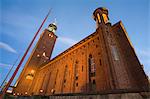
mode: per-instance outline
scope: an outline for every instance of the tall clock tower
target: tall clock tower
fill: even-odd
[[[22,92],[22,94],[27,94],[30,89],[31,84],[32,85],[36,72],[39,67],[44,66],[41,64],[43,64],[49,61],[51,57],[52,53],[55,43],[57,36],[56,37],[55,33],[57,29],[57,27],[55,23],[53,23],[49,25],[48,28],[43,31],[41,35],[39,40],[38,41],[29,58],[25,65],[25,66],[19,78],[16,83],[16,89],[15,87],[14,92],[17,92],[18,90]],[[19,92],[18,94],[20,94]]]

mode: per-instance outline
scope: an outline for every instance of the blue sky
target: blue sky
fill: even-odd
[[[0,3],[0,84],[1,84],[9,70],[12,65],[19,55],[21,58],[26,49],[47,13],[50,8],[52,8],[52,11],[48,19],[44,25],[40,33],[51,23],[53,22],[56,17],[58,29],[56,33],[58,37],[53,53],[52,57],[56,56],[61,52],[65,50],[80,40],[94,32],[96,26],[95,22],[92,18],[92,14],[95,9],[99,7],[105,7],[109,9],[109,15],[110,21],[113,25],[121,19],[128,33],[130,39],[135,49],[137,55],[140,61],[144,66],[145,73],[150,76],[150,65],[149,67],[150,61],[150,39],[149,41],[150,35],[150,17],[149,13],[150,8],[150,4],[149,0],[1,0]],[[19,72],[21,71],[24,65],[23,64]],[[31,51],[30,52],[25,61],[26,61]],[[20,57],[19,59],[16,64],[18,64]],[[12,74],[13,70],[10,75]],[[36,41],[34,44],[35,45]]]

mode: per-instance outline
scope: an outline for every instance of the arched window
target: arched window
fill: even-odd
[[[94,60],[94,58],[90,53],[88,61],[89,63],[89,89],[91,92],[95,91],[96,87],[96,83],[95,79],[96,73],[96,68]]]
[[[106,14],[102,14],[102,15],[104,22],[104,23],[108,23],[108,18]]]
[[[101,23],[100,15],[101,14],[97,13],[97,19],[98,23]]]

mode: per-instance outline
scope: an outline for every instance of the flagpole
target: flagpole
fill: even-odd
[[[4,96],[7,90],[12,82],[16,75],[24,60],[28,52],[32,45],[38,34],[42,27],[49,15],[51,11],[51,8],[48,13],[42,23],[35,35],[28,47],[22,58],[17,67],[13,74],[8,83],[4,89],[3,91],[2,89],[2,96],[1,94],[0,98]]]

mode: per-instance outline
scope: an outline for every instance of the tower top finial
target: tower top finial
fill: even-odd
[[[56,25],[57,23],[57,21],[55,17],[54,22]]]
[[[97,26],[98,28],[101,23],[104,24],[108,23],[109,22],[108,13],[108,9],[107,9],[103,7],[100,7],[96,9],[93,13],[93,17],[97,24]]]
[[[48,29],[49,31],[55,33],[56,29],[57,31],[56,19],[55,20],[53,23],[49,24]]]

